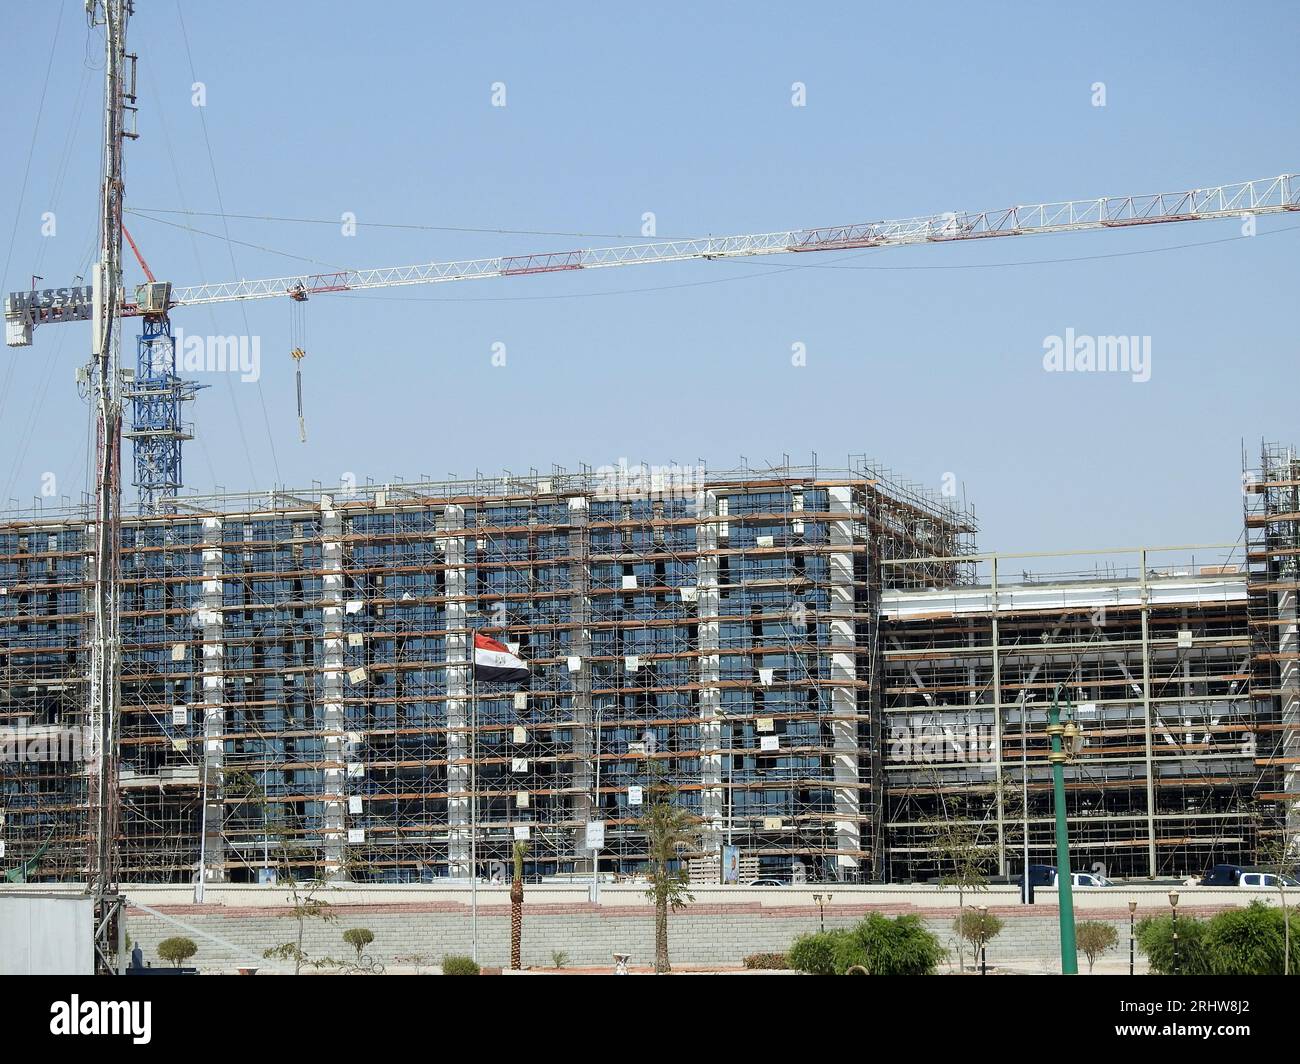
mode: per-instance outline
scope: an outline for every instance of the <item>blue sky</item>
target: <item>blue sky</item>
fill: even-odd
[[[330,220],[325,224],[228,219],[233,245],[134,214],[127,221],[155,272],[179,285],[315,271],[320,262],[359,267],[636,242],[648,210],[661,236],[752,232],[1062,199],[1182,189],[1300,170],[1294,5],[1256,3],[1248,24],[1226,27],[1222,5],[871,4],[539,5],[182,3],[185,32],[174,0],[138,0],[129,44],[141,54],[139,140],[127,146],[128,207]],[[860,452],[935,491],[952,472],[978,509],[986,549],[1031,550],[1236,540],[1240,530],[1240,450],[1265,438],[1300,442],[1295,395],[1297,340],[1294,282],[1300,215],[1261,217],[1254,239],[1228,221],[827,256],[687,263],[321,297],[310,302],[304,379],[309,442],[298,443],[287,300],[177,312],[182,330],[259,335],[262,377],[256,384],[206,379],[194,412],[200,439],[187,446],[186,481],[198,490],[394,477],[705,458],[714,469],[816,455],[827,466]],[[8,0],[6,23],[18,42],[2,67],[0,215],[8,292],[35,273],[62,285],[85,266],[94,235],[98,129],[100,38],[88,39],[80,0]],[[34,346],[0,354],[0,490],[28,504],[52,471],[63,495],[85,489],[86,411],[72,380],[88,346],[87,325],[38,329]],[[1043,339],[1066,331],[1151,337],[1152,379],[1043,372]],[[604,237],[449,232],[450,227],[612,235]],[[223,236],[220,217],[160,216]],[[46,95],[40,102],[58,16],[62,18]],[[791,107],[792,83],[806,84],[807,106]],[[344,211],[362,223],[354,237],[340,233]],[[206,107],[192,106],[192,81],[206,85]],[[492,83],[505,83],[506,107],[492,107]],[[44,211],[57,217],[56,236],[41,236]],[[1093,107],[1093,83],[1106,84],[1106,107]],[[791,366],[794,343],[806,345],[807,365]],[[505,344],[506,365],[492,365],[493,344]],[[373,228],[367,221],[445,229]]]

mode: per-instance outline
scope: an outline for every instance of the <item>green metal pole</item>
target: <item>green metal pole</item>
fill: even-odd
[[[1051,739],[1050,759],[1052,766],[1057,858],[1058,911],[1061,952],[1061,970],[1063,975],[1077,975],[1078,969],[1072,890],[1072,876],[1069,857],[1063,766],[1069,755],[1064,748],[1063,739],[1065,728],[1060,722],[1060,708],[1055,697],[1049,712],[1049,724],[1047,730]]]

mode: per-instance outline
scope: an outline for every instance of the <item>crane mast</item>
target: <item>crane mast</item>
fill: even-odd
[[[127,113],[134,113],[134,58],[126,53],[126,33],[133,0],[98,0],[89,9],[92,21],[102,12],[105,37],[103,176],[99,215],[100,255],[93,274],[91,358],[88,377],[95,414],[96,446],[92,569],[92,630],[89,684],[89,754],[86,764],[90,787],[91,824],[87,885],[95,900],[95,946],[97,971],[110,971],[122,962],[122,900],[118,892],[116,840],[119,821],[118,760],[121,648],[120,612],[121,452],[120,291],[122,274],[123,145],[135,133],[127,128]]]

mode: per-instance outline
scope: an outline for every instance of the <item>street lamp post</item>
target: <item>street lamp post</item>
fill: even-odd
[[[1128,905],[1130,920],[1130,976],[1135,975],[1135,914],[1138,903],[1134,900],[1129,900]]]
[[[988,905],[980,905],[978,909],[981,919],[980,944],[981,955],[980,968],[981,975],[987,975],[987,957]]]
[[[1076,975],[1078,971],[1072,892],[1072,878],[1069,857],[1063,766],[1072,756],[1074,743],[1080,732],[1075,722],[1060,723],[1059,686],[1049,710],[1049,723],[1046,730],[1051,740],[1049,759],[1052,767],[1057,859],[1058,906],[1062,975]],[[1068,750],[1065,744],[1066,740],[1071,744]]]
[[[819,923],[820,929],[823,933],[825,930],[824,916],[825,912],[825,905],[831,901],[833,894],[829,893],[824,894],[818,893],[813,893],[813,898],[819,909]]]
[[[1168,895],[1171,911],[1172,951],[1172,975],[1178,975],[1179,953],[1179,939],[1177,925],[1177,907],[1179,899],[1179,891],[1173,890]]]

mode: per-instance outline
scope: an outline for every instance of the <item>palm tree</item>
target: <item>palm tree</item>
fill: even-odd
[[[524,889],[523,882],[523,859],[528,847],[525,841],[515,841],[513,849],[513,875],[510,891],[511,913],[511,969],[518,970],[522,969],[521,956],[522,926]]]
[[[641,823],[647,837],[650,887],[646,896],[655,902],[655,974],[664,974],[671,971],[668,946],[668,912],[678,910],[694,899],[689,890],[689,875],[680,862],[676,870],[669,867],[697,840],[694,818],[676,803],[677,789],[659,776],[649,788],[650,799]]]

